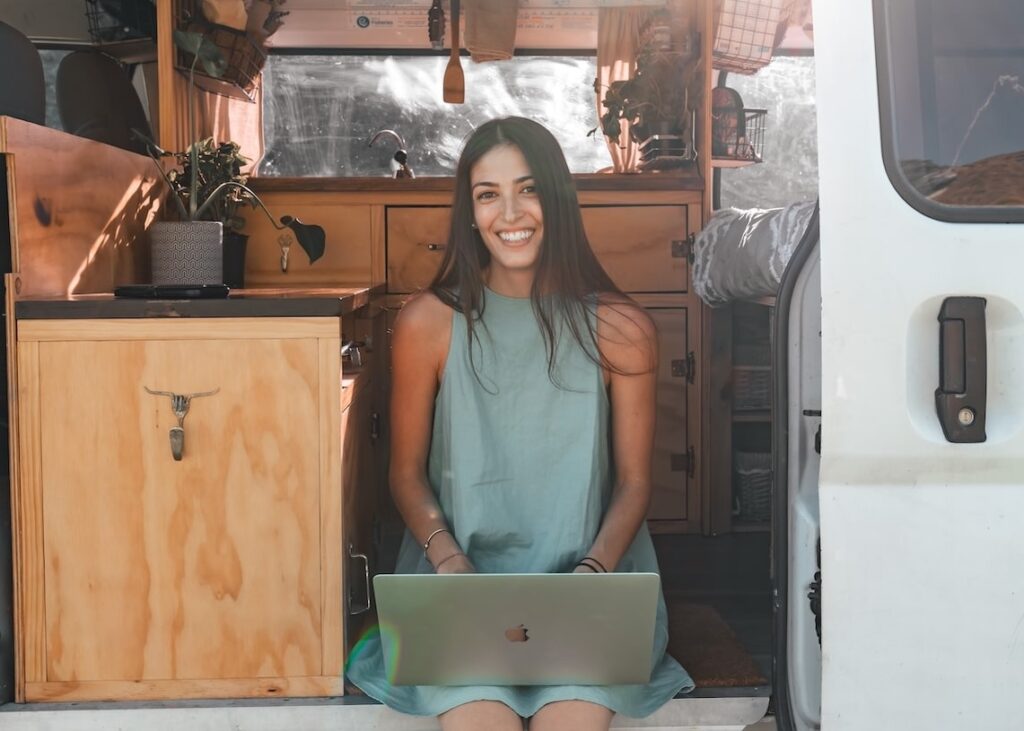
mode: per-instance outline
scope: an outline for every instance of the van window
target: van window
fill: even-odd
[[[374,133],[383,128],[395,130],[406,140],[410,164],[417,176],[451,176],[464,139],[479,123],[496,116],[520,115],[535,119],[549,128],[561,144],[573,173],[594,172],[612,163],[602,134],[587,135],[598,123],[593,87],[597,64],[594,57],[518,56],[504,62],[477,64],[463,58],[467,103],[453,106],[442,101],[441,81],[449,56],[270,55],[264,70],[264,124],[266,151],[258,171],[261,176],[386,176],[396,144],[385,139],[372,149],[367,146]]]
[[[771,208],[818,198],[817,137],[814,60],[813,56],[776,57],[755,75],[728,74],[725,85],[737,91],[746,108],[767,108],[763,162],[745,167],[721,169],[721,207],[750,208]]]
[[[45,123],[48,127],[59,130],[63,130],[62,122],[59,115],[55,90],[57,71],[61,61],[71,51],[67,49],[40,49],[39,53],[42,61],[46,91]]]
[[[876,38],[884,162],[891,181],[905,199],[928,216],[951,221],[1024,221],[1024,44],[1024,17],[1017,0],[875,0]]]

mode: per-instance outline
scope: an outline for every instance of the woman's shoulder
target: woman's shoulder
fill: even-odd
[[[657,333],[654,323],[644,308],[624,294],[611,292],[597,294],[597,328],[598,342],[602,355],[614,366],[626,372],[644,371],[654,366],[657,355]]]
[[[596,294],[597,311],[599,327],[603,324],[606,328],[616,332],[620,332],[630,340],[643,339],[648,339],[656,336],[656,331],[652,320],[644,308],[628,296],[620,293],[611,292]]]
[[[453,309],[430,290],[425,290],[411,296],[403,303],[396,322],[396,328],[400,324],[405,327],[421,331],[425,330],[429,331],[449,327],[452,319]]]
[[[403,305],[395,321],[392,338],[393,355],[398,362],[404,358],[422,365],[429,361],[435,367],[438,374],[442,373],[451,338],[453,309],[432,292],[425,290],[410,297]]]

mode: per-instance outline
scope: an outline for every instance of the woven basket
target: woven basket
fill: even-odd
[[[758,522],[768,521],[771,516],[771,494],[772,480],[771,453],[734,452],[733,463],[733,487],[734,497],[738,507],[737,516],[741,521]]]
[[[733,411],[756,411],[769,410],[771,403],[772,373],[770,367],[735,367],[733,371]]]

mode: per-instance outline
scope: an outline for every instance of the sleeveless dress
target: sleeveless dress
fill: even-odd
[[[609,503],[613,480],[610,462],[610,406],[601,370],[566,330],[560,337],[553,377],[549,377],[546,347],[529,299],[510,298],[485,289],[483,318],[474,322],[472,362],[463,314],[453,314],[450,348],[435,406],[427,475],[454,536],[479,573],[567,573],[591,547]],[[346,670],[348,679],[369,695],[402,713],[434,716],[473,700],[502,701],[522,717],[532,716],[546,703],[564,700],[587,700],[629,717],[646,717],[682,690],[690,691],[694,684],[684,669],[667,654],[667,610],[662,595],[658,603],[650,683],[612,686],[392,686],[386,677],[379,634],[374,627],[353,649]],[[618,572],[658,572],[652,540],[645,524],[616,568]],[[395,573],[434,573],[420,546],[407,531],[399,555]]]

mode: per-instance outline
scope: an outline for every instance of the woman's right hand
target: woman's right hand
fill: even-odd
[[[469,559],[465,554],[461,553],[443,561],[436,570],[436,574],[459,574],[476,573],[475,568]]]

